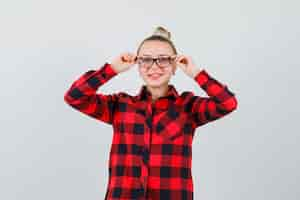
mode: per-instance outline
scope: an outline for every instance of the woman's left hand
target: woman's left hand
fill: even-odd
[[[177,55],[176,60],[175,58],[176,65],[178,65],[185,73],[186,74],[192,78],[194,78],[201,70],[200,68],[196,67],[196,66],[193,61],[191,57],[189,56],[181,55]]]

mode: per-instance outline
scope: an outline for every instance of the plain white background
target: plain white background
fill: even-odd
[[[193,144],[193,159],[194,195],[195,199],[215,200],[266,200],[299,199],[300,168],[299,149],[299,64],[300,25],[299,2],[295,0],[259,0],[243,1],[235,0],[219,1],[215,0],[205,1],[146,1],[128,0],[92,1],[60,0],[42,1],[38,0],[2,1],[0,6],[1,26],[0,36],[1,70],[1,135],[0,144],[1,162],[0,181],[1,187],[0,198],[7,200],[70,199],[75,200],[104,198],[108,175],[108,157],[112,136],[112,128],[74,110],[64,102],[63,96],[73,81],[89,69],[96,69],[124,51],[135,51],[142,39],[151,34],[156,26],[163,25],[171,31],[173,40],[180,54],[190,55],[199,67],[205,65],[206,70],[215,78],[225,84],[235,93],[238,100],[238,109],[226,117],[197,129]],[[101,87],[98,92],[109,93],[123,90],[134,96],[143,82],[138,73],[137,68],[124,72]],[[176,75],[171,81],[180,93],[190,89],[199,95],[207,96],[204,91],[178,68]]]

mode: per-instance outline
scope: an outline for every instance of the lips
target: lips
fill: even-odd
[[[152,74],[148,74],[148,78],[149,77],[152,79],[157,79],[163,75],[159,73],[154,73]]]

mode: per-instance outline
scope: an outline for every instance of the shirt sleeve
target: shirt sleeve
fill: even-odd
[[[237,108],[237,100],[234,93],[224,84],[214,78],[204,69],[203,69],[198,72],[194,79],[197,83],[206,93],[208,97],[197,96],[192,94],[192,97],[190,98],[189,105],[192,115],[192,117],[195,127],[201,126],[207,123],[221,118],[228,114]]]
[[[106,63],[96,70],[89,70],[83,74],[71,84],[70,88],[65,92],[64,97],[64,101],[69,105],[75,109],[91,117],[106,123],[112,124],[113,120],[113,113],[116,103],[118,99],[118,94],[115,93],[111,94],[96,93],[97,89],[117,74],[111,67],[110,63],[106,62]]]

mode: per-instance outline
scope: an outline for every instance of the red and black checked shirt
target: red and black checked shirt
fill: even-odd
[[[75,109],[93,118],[112,125],[113,129],[113,138],[109,158],[109,178],[105,198],[109,200],[140,200],[144,199],[159,200],[193,200],[193,180],[191,172],[192,150],[192,141],[196,128],[220,118],[228,114],[237,108],[237,100],[232,92],[223,84],[214,79],[203,69],[193,78],[203,90],[207,93],[208,97],[195,96],[192,91],[185,91],[179,95],[173,85],[169,85],[169,89],[166,95],[152,102],[151,95],[144,84],[135,97],[124,92],[109,94],[96,93],[98,88],[117,74],[108,62],[96,70],[90,70],[81,75],[71,86],[64,96],[65,102]]]

